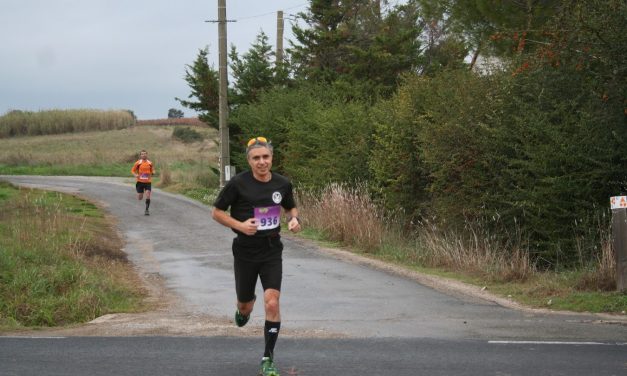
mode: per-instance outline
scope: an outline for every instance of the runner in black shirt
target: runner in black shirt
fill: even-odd
[[[220,223],[232,229],[237,235],[233,241],[234,266],[237,298],[237,309],[235,315],[235,321],[238,326],[244,326],[249,320],[256,297],[254,293],[258,276],[260,278],[264,292],[265,314],[265,349],[261,364],[260,375],[267,376],[278,376],[279,374],[273,363],[273,353],[280,326],[279,300],[282,276],[282,255],[283,245],[280,239],[280,229],[281,207],[285,211],[288,221],[288,231],[297,232],[301,230],[291,184],[288,179],[271,171],[273,147],[264,137],[257,137],[250,140],[247,147],[247,160],[252,170],[238,174],[232,178],[222,190],[214,203],[213,218]],[[230,206],[230,216],[226,211]]]

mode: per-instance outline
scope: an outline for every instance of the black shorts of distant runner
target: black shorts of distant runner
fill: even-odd
[[[151,183],[136,182],[136,189],[137,193],[143,193],[146,191],[151,191]]]

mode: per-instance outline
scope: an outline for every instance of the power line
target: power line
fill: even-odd
[[[251,19],[264,17],[270,15],[275,15],[276,11],[272,12],[270,12],[251,16],[241,17],[238,18],[234,21],[239,21]],[[284,9],[285,10],[289,10],[301,7],[307,5],[308,5],[308,3],[304,3],[299,5],[294,6]]]

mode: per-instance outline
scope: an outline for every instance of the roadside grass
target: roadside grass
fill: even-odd
[[[555,271],[539,270],[528,256],[529,252],[514,239],[505,244],[474,224],[466,235],[441,231],[436,227],[427,223],[418,224],[411,233],[401,229],[404,224],[398,222],[399,215],[385,215],[370,198],[365,186],[353,188],[337,185],[332,185],[320,192],[297,192],[299,207],[305,230],[300,235],[324,246],[341,246],[355,253],[388,262],[420,272],[457,280],[484,288],[493,293],[531,307],[581,312],[625,314],[627,310],[627,294],[616,292],[614,278],[615,268],[611,246],[607,237],[600,246],[601,251],[596,261],[590,262],[572,270]]]
[[[0,181],[0,330],[57,326],[86,322],[104,314],[115,312],[137,312],[147,308],[143,302],[146,292],[140,288],[141,284],[121,248],[122,242],[114,229],[102,212],[94,205],[77,197],[60,193],[18,188]]]

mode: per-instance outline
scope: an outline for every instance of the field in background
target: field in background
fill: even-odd
[[[130,170],[133,164],[138,158],[140,149],[146,149],[157,170],[156,185],[172,191],[186,193],[200,199],[217,186],[219,178],[213,172],[217,164],[216,130],[208,127],[193,127],[194,131],[202,135],[203,140],[191,143],[184,143],[172,136],[175,126],[142,126],[110,131],[73,133],[45,136],[17,137],[0,139],[0,174],[70,175],[131,177]]]

